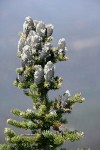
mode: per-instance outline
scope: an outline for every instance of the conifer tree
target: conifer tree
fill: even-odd
[[[62,78],[55,75],[55,64],[60,61],[65,61],[69,59],[66,55],[66,43],[64,38],[61,38],[58,42],[57,47],[53,47],[51,43],[52,40],[53,26],[52,24],[46,24],[41,21],[34,20],[30,17],[26,17],[23,26],[23,32],[20,33],[20,38],[18,44],[18,56],[21,62],[21,67],[16,69],[18,75],[14,83],[15,86],[23,90],[25,95],[31,98],[33,105],[33,109],[27,109],[25,112],[18,109],[12,109],[11,112],[15,115],[23,118],[21,122],[13,119],[8,119],[7,122],[8,124],[18,128],[29,130],[31,131],[31,134],[26,134],[26,133],[18,135],[12,130],[9,128],[5,128],[5,131],[7,144],[0,146],[0,150],[58,150],[62,149],[61,146],[64,142],[70,141],[74,141],[78,140],[83,136],[83,132],[79,132],[76,130],[72,131],[67,128],[67,120],[62,116],[67,113],[71,113],[71,111],[75,103],[83,103],[84,99],[79,92],[73,96],[71,96],[70,91],[66,90],[63,94],[52,100],[48,97],[48,92],[51,90],[56,90],[60,88],[62,84]]]

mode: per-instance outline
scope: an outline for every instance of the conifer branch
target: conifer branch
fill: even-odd
[[[25,119],[23,121],[19,121],[12,119],[8,119],[7,122],[8,124],[18,128],[26,129],[31,131],[31,134],[26,133],[18,135],[12,130],[7,127],[4,132],[7,135],[6,140],[9,144],[5,145],[0,145],[0,150],[56,150],[64,143],[68,141],[74,141],[78,140],[84,136],[83,132],[74,131],[70,131],[67,127],[67,123],[68,123],[67,119],[63,119],[63,114],[70,113],[75,103],[83,103],[84,99],[79,92],[73,96],[71,96],[70,91],[66,90],[64,93],[54,100],[50,100],[48,94],[50,90],[56,90],[61,88],[63,79],[61,77],[55,76],[55,67],[56,63],[60,61],[65,61],[69,59],[66,55],[66,43],[64,38],[61,38],[58,42],[57,47],[53,47],[51,43],[53,39],[52,35],[53,31],[53,24],[46,24],[41,21],[34,20],[30,17],[26,17],[23,26],[23,32],[20,32],[20,38],[18,42],[18,51],[17,55],[21,62],[21,67],[17,68],[16,71],[18,75],[16,79],[13,84],[17,87],[23,90],[25,95],[31,98],[33,102],[33,109],[27,109],[25,112],[18,109],[12,109],[11,112],[16,116],[18,116]]]

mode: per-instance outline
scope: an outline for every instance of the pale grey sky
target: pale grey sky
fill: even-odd
[[[68,0],[59,1],[57,0],[49,0],[51,1],[43,0],[1,0],[0,3],[0,142],[4,142],[4,132],[3,134],[4,127],[7,127],[6,122],[6,118],[13,117],[10,112],[11,108],[17,108],[25,110],[28,107],[32,107],[32,102],[24,95],[22,91],[13,86],[12,84],[15,79],[17,75],[15,71],[17,67],[20,67],[20,61],[17,57],[17,44],[19,37],[18,32],[22,31],[22,27],[24,20],[25,16],[30,16],[34,19],[41,20],[47,23],[52,23],[54,26],[54,45],[56,45],[59,39],[63,37],[66,39],[67,43],[68,51],[67,53],[70,58],[68,62],[61,62],[56,65],[56,74],[63,77],[64,79],[63,85],[61,89],[55,92],[50,92],[50,97],[55,97],[63,92],[68,88],[72,94],[72,95],[77,92],[81,92],[86,99],[86,101],[82,104],[77,104],[72,112],[72,114],[68,116],[69,120],[69,124],[73,127],[85,132],[85,137],[78,142],[74,143],[68,143],[68,149],[71,145],[73,150],[77,147],[86,146],[86,148],[89,147],[94,150],[98,150],[100,146],[100,131],[100,116],[99,118],[100,110],[100,66],[99,68],[100,62],[100,0],[74,0],[76,1]]]

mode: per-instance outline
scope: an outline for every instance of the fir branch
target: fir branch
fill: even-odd
[[[40,119],[40,115],[39,117],[38,113],[36,113],[30,109],[27,109],[26,112],[21,111],[18,109],[12,109],[11,112],[15,115],[19,116],[23,118],[32,120],[35,119]]]
[[[11,145],[5,144],[0,144],[0,150],[12,150],[12,149]]]
[[[32,144],[39,141],[39,140],[41,136],[40,134],[36,134],[36,135],[33,136],[35,137],[31,136],[33,137],[29,137],[18,135],[11,138],[7,137],[6,141],[7,139],[7,142],[14,144],[21,142],[22,143],[27,143]]]
[[[83,132],[71,131],[67,131],[69,132],[65,131],[63,134],[63,135],[65,139],[65,141],[68,140],[73,141],[71,142],[78,140],[84,136],[84,133]]]
[[[77,102],[77,103],[81,103],[86,99],[82,97],[81,94],[82,93],[78,93],[76,94],[72,97],[70,98],[70,102],[73,104]]]
[[[11,137],[10,138],[15,136],[16,134],[14,131],[9,128],[5,128],[4,133],[8,135],[7,136]]]
[[[28,129],[37,129],[38,128],[38,124],[31,121],[21,121],[21,122],[11,119],[9,119],[8,118],[7,123],[18,128],[22,128],[27,130]]]
[[[78,140],[83,136],[83,132],[73,131],[68,131],[66,124],[68,120],[63,118],[64,113],[70,113],[73,107],[74,103],[83,103],[84,99],[79,92],[72,97],[71,96],[69,90],[66,90],[63,95],[60,95],[57,99],[50,101],[47,93],[51,90],[56,90],[61,88],[63,79],[61,77],[55,76],[55,68],[54,64],[60,61],[68,60],[68,57],[66,55],[66,43],[64,38],[61,38],[58,42],[57,48],[52,46],[51,42],[53,39],[52,35],[53,31],[53,24],[45,24],[44,22],[35,20],[28,16],[25,19],[23,26],[23,31],[20,35],[20,38],[18,44],[18,56],[21,61],[21,67],[16,69],[18,76],[13,84],[17,87],[23,90],[25,95],[30,97],[33,101],[33,105],[34,110],[28,109],[24,112],[18,109],[12,109],[11,112],[15,115],[25,119],[24,121],[19,121],[11,119],[7,119],[7,123],[18,128],[27,129],[31,130],[31,134],[23,134],[17,135],[15,132],[8,128],[5,129],[5,134],[7,135],[6,140],[10,145],[0,145],[0,150],[55,150],[65,142],[68,141],[73,141]]]

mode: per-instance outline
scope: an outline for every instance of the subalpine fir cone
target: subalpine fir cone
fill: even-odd
[[[23,31],[24,32],[20,33],[20,39],[18,43],[18,55],[21,60],[22,67],[18,69],[18,74],[17,83],[15,82],[17,85],[18,81],[19,83],[23,83],[21,88],[25,88],[26,87],[26,83],[24,87],[24,83],[27,82],[32,82],[36,84],[37,85],[42,84],[42,86],[45,82],[49,82],[47,84],[49,85],[52,80],[51,87],[56,82],[59,80],[55,80],[59,78],[54,78],[54,67],[55,69],[54,63],[58,62],[56,61],[61,61],[66,60],[69,58],[65,56],[66,46],[65,39],[63,38],[58,41],[58,45],[57,48],[53,47],[51,43],[53,36],[52,38],[53,28],[54,28],[52,24],[44,24],[44,22],[40,21],[34,20],[33,21],[31,17],[26,17],[23,26]],[[28,72],[29,67],[31,67],[31,68]],[[19,84],[19,87],[21,87],[21,84]]]
[[[70,113],[75,103],[81,103],[85,100],[81,95],[81,93],[78,93],[71,97],[70,91],[66,90],[63,94],[52,100],[48,97],[49,90],[56,90],[60,88],[62,84],[63,79],[61,77],[55,76],[55,64],[60,61],[68,60],[68,57],[66,55],[66,43],[64,38],[61,38],[58,42],[57,47],[53,47],[51,42],[53,39],[52,34],[54,28],[52,24],[46,24],[41,21],[34,20],[30,17],[26,17],[23,26],[23,32],[20,32],[20,38],[18,44],[18,52],[17,54],[20,59],[21,63],[21,67],[16,69],[18,75],[15,81],[14,80],[14,85],[19,88],[23,89],[24,93],[32,99],[33,103],[33,109],[28,108],[25,112],[18,109],[12,109],[12,113],[16,116],[23,118],[23,121],[19,121],[12,119],[7,119],[7,123],[18,128],[20,128],[31,131],[31,134],[26,134],[26,133],[18,135],[12,130],[9,128],[4,129],[7,136],[6,140],[8,143],[8,148],[15,150],[55,150],[58,148],[60,149],[61,145],[65,142],[78,140],[83,136],[83,132],[78,132],[77,130],[73,131],[69,130],[67,126],[67,120],[62,115],[66,113]]]

